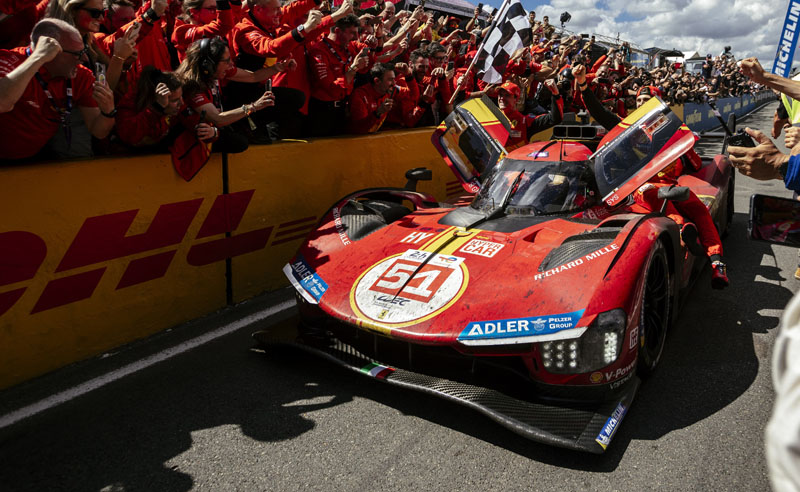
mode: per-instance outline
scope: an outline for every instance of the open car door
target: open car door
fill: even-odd
[[[659,97],[653,97],[623,120],[604,137],[597,150],[592,156],[598,188],[605,203],[610,207],[619,204],[659,172],[674,162],[693,147],[695,140],[693,133],[669,108]]]
[[[506,154],[504,146],[508,138],[511,127],[508,118],[484,95],[480,99],[474,98],[461,102],[435,131],[432,137],[432,142],[461,183],[465,190],[470,193],[477,193],[480,189],[483,178]]]

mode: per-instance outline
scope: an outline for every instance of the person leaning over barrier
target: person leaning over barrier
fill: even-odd
[[[80,111],[91,134],[97,138],[106,138],[114,125],[115,108],[113,93],[104,82],[96,82],[93,73],[78,63],[85,51],[80,32],[65,21],[54,19],[44,19],[35,25],[31,35],[32,43],[30,47],[18,48],[11,50],[0,50],[0,129],[0,145],[5,159],[23,159],[35,156],[58,130],[70,132],[70,117],[76,108]]]
[[[186,57],[175,72],[183,85],[184,95],[188,105],[199,118],[199,122],[211,123],[214,136],[219,138],[214,144],[213,151],[234,153],[246,150],[249,144],[246,137],[231,130],[228,126],[256,112],[274,104],[274,96],[272,92],[266,91],[254,102],[227,110],[223,109],[220,94],[220,82],[227,80],[246,82],[262,82],[285,68],[281,62],[267,68],[262,68],[254,72],[237,68],[232,62],[227,43],[221,38],[205,38],[194,43],[187,49]]]
[[[409,88],[395,85],[395,69],[393,65],[377,63],[370,70],[372,82],[356,88],[351,96],[350,102],[349,131],[356,134],[373,133],[379,130],[393,106],[395,100],[407,100],[412,96]],[[404,73],[407,69],[407,65],[398,63],[398,69]]]

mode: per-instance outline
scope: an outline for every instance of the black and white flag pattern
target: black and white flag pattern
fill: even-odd
[[[511,0],[503,18],[499,19],[495,28],[491,31],[477,56],[476,66],[478,75],[487,83],[502,83],[502,76],[510,58],[516,50],[532,45],[532,32],[526,13],[519,0]]]

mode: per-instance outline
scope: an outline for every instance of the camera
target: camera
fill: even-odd
[[[745,132],[744,129],[740,129],[736,134],[727,137],[727,146],[752,147],[756,147],[756,144],[750,135]]]
[[[571,14],[565,11],[560,16],[560,20],[561,24],[565,24],[571,20]]]

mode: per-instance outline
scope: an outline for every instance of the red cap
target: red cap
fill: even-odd
[[[447,21],[448,25],[452,23],[454,23],[459,24],[460,22],[459,18],[454,16],[450,16]]]
[[[521,93],[520,88],[514,83],[509,81],[505,81],[499,88],[499,90],[504,90],[508,92],[516,97],[519,97]]]

